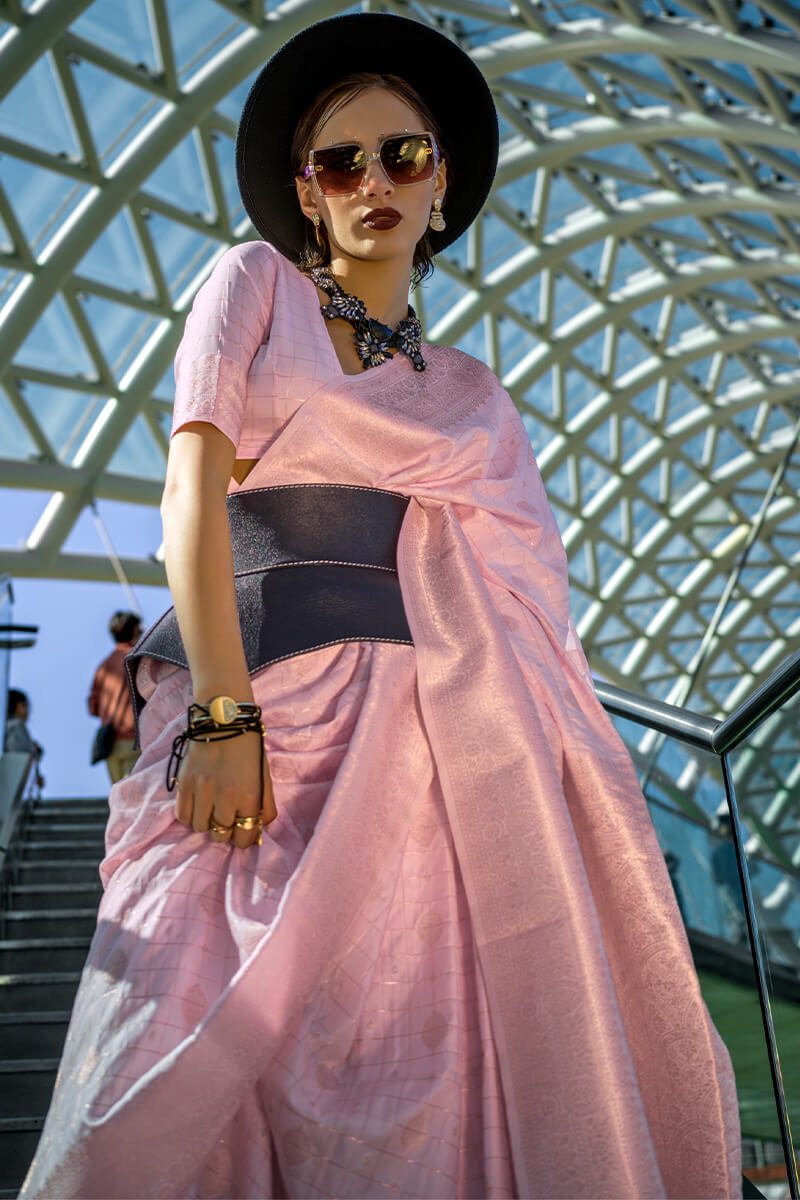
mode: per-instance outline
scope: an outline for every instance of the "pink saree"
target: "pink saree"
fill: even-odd
[[[189,673],[147,661],[141,671],[144,753],[133,774],[113,788],[101,909],[43,1139],[21,1196],[32,1197],[705,1197],[740,1196],[739,1121],[731,1062],[704,1004],[668,875],[630,760],[595,696],[570,616],[564,553],[522,421],[490,370],[456,351],[425,346],[428,369],[419,375],[399,356],[381,369],[337,380],[304,401],[243,486],[314,482],[352,483],[395,490],[411,497],[401,534],[397,567],[415,647],[375,643],[336,645],[268,667],[253,679],[263,710],[279,815],[258,846],[241,852],[178,826],[164,782],[165,761],[190,697]]]

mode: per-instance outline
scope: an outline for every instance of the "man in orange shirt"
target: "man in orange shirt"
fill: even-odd
[[[100,718],[102,724],[112,724],[114,731],[113,749],[106,762],[112,784],[129,774],[139,755],[134,748],[135,731],[131,698],[124,669],[124,659],[139,639],[141,628],[140,616],[132,612],[118,611],[111,618],[109,630],[116,644],[115,649],[97,668],[88,700],[89,713]]]

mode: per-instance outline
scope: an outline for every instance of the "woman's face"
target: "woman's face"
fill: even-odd
[[[348,196],[324,197],[312,180],[296,179],[298,196],[303,213],[310,219],[317,210],[326,228],[333,258],[340,254],[354,259],[381,261],[399,258],[406,259],[410,270],[416,245],[425,232],[435,198],[445,199],[445,163],[440,163],[436,176],[422,183],[396,186],[386,175],[378,158],[368,162],[366,177],[360,191]],[[369,88],[350,100],[329,118],[313,142],[312,150],[349,141],[358,142],[370,154],[375,154],[383,136],[406,131],[423,132],[425,125],[420,115],[397,95],[383,88]],[[400,217],[399,221],[370,221],[371,214],[381,209],[393,209]]]

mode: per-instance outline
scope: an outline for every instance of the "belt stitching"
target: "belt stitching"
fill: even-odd
[[[281,490],[289,488],[334,488],[340,490],[352,490],[392,496],[408,501],[410,497],[392,490],[372,487],[365,485],[355,485],[320,483],[303,483],[299,484],[293,484],[271,485],[259,488],[242,489],[237,492],[229,493],[226,499],[265,492]]]
[[[282,562],[264,566],[235,571],[235,578],[241,578],[249,575],[263,573],[271,570],[308,565],[338,565],[389,572],[394,574],[398,573],[396,568],[368,563],[351,562],[340,560],[327,560],[313,559]]]

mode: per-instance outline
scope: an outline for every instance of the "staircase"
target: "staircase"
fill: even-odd
[[[108,802],[104,799],[38,800],[24,810],[10,849],[0,910],[0,1198],[16,1197],[35,1151],[50,1100],[73,1001],[94,928],[101,889],[98,866],[103,854]]]

